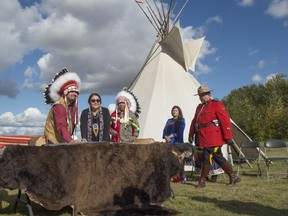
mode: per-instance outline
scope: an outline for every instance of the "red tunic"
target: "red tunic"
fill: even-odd
[[[68,108],[70,111],[70,117],[69,117],[72,124],[72,131],[68,131],[68,127],[67,120],[68,113],[64,106],[60,104],[57,104],[52,107],[52,108],[55,121],[57,130],[59,133],[67,143],[71,142],[73,139],[72,140],[72,135],[74,130],[75,124],[74,125],[75,117],[75,112],[73,104],[69,104],[68,107]]]
[[[232,139],[232,127],[229,115],[225,108],[223,103],[219,101],[215,101],[211,99],[205,104],[199,104],[196,110],[195,115],[190,125],[189,138],[193,138],[193,136],[197,133],[198,136],[199,146],[203,148],[206,147],[221,146],[225,144],[225,140]],[[212,120],[218,120],[218,124],[212,124]],[[197,128],[197,123],[199,125]]]

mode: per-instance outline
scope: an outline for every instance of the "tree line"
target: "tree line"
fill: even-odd
[[[262,141],[271,140],[288,140],[288,83],[287,76],[283,74],[278,74],[264,84],[245,86],[230,92],[228,96],[224,97],[223,101],[232,119],[252,140]]]

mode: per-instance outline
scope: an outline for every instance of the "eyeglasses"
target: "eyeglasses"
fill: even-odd
[[[95,103],[95,102],[100,103],[102,101],[99,99],[91,99],[90,102]]]

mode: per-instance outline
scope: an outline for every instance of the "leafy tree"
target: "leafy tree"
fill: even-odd
[[[285,75],[281,74],[275,76],[264,84],[245,86],[232,91],[228,96],[224,97],[223,101],[231,117],[237,124],[241,128],[254,140],[263,141],[269,139],[281,139],[288,140],[288,92],[287,94],[288,86],[288,81]]]
[[[274,139],[272,138],[281,139],[282,137],[282,127],[283,123],[282,120],[285,114],[284,115],[285,109],[284,104],[282,101],[281,95],[277,94],[276,90],[275,90],[271,92],[270,96],[271,96],[269,100],[267,102],[265,109],[265,113],[263,121],[264,123],[265,139]]]

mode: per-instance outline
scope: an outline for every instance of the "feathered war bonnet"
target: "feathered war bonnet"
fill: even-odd
[[[59,97],[63,95],[66,96],[69,92],[73,91],[79,93],[81,81],[79,77],[76,73],[72,72],[70,72],[65,68],[56,74],[56,75],[52,80],[50,84],[45,88],[44,95],[45,104],[52,104],[56,102],[59,98]]]
[[[141,113],[140,109],[141,109],[139,104],[138,99],[134,94],[125,87],[125,88],[116,95],[116,107],[118,107],[118,103],[123,102],[127,105],[128,109],[133,112],[136,116],[138,118],[140,113]]]

